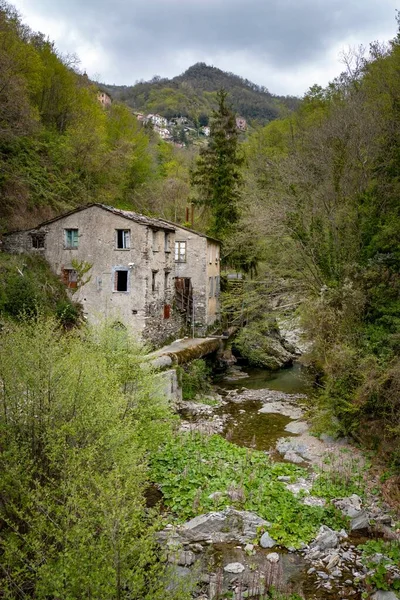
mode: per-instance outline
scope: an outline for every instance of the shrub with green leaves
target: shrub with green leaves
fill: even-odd
[[[208,394],[211,390],[210,377],[211,371],[204,360],[200,359],[196,359],[185,365],[179,368],[178,374],[180,378],[182,387],[182,396],[184,400],[193,400],[197,394]]]
[[[400,590],[400,573],[399,569],[400,561],[400,544],[398,541],[370,540],[358,548],[362,550],[362,555],[361,559],[364,565],[368,568],[367,583],[380,590]]]
[[[132,600],[171,598],[186,598],[185,594],[165,591],[167,580],[155,547],[154,531],[159,526],[156,515],[146,511],[143,492],[148,484],[147,455],[169,435],[171,419],[165,398],[157,391],[151,372],[141,368],[144,356],[123,331],[108,327],[63,334],[56,320],[38,319],[5,326],[0,337],[0,471],[2,475],[0,514],[2,524],[0,588],[4,599],[29,596],[44,600],[48,598],[128,598]]]
[[[51,270],[45,259],[39,256],[31,256],[27,254],[15,255],[0,253],[0,317],[18,320],[28,317],[35,317],[39,314],[56,316],[62,325],[68,328],[72,327],[80,323],[82,311],[80,305],[71,301],[64,285],[61,281]]]

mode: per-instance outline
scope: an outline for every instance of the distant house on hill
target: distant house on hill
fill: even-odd
[[[156,114],[148,114],[146,118],[154,124],[154,125],[159,127],[164,128],[168,125],[168,120],[160,115]]]
[[[236,120],[236,127],[241,131],[246,131],[247,129],[247,122],[245,118],[241,117],[237,117]]]
[[[101,90],[99,90],[97,96],[97,97],[99,101],[102,105],[104,108],[111,106],[112,102],[112,100],[110,96],[105,92]]]
[[[172,136],[170,131],[166,128],[156,126],[155,125],[154,130],[162,139],[169,141],[167,140],[172,140]]]
[[[42,223],[33,229],[4,234],[4,251],[12,253],[27,253],[40,255],[46,258],[54,272],[61,278],[76,300],[82,304],[84,312],[89,321],[95,323],[104,318],[124,325],[134,334],[157,345],[172,337],[178,337],[188,325],[196,335],[203,335],[209,325],[215,322],[219,315],[219,242],[197,232],[173,223],[100,204],[89,204]],[[82,285],[80,273],[83,266],[91,267],[85,277],[88,281]]]

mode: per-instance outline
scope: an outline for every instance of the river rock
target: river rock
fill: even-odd
[[[191,550],[183,551],[185,550],[168,555],[168,562],[173,563],[171,564],[176,564],[183,567],[190,566],[195,562],[195,555]]]
[[[397,596],[394,592],[390,591],[384,591],[380,590],[376,592],[371,596],[371,600],[398,600],[399,596]]]
[[[333,504],[346,516],[353,518],[359,515],[361,510],[362,500],[357,494],[354,494],[349,497],[338,499],[333,501]]]
[[[305,444],[299,443],[294,439],[280,438],[277,442],[276,447],[277,451],[282,455],[284,455],[289,452],[293,452],[307,460],[310,458],[307,446]]]
[[[279,554],[274,552],[275,553],[269,553],[266,558],[267,558],[268,561],[272,563],[276,563],[279,562],[280,556],[279,558]]]
[[[337,533],[326,526],[322,525],[317,536],[313,542],[311,543],[310,547],[317,550],[322,551],[332,548],[338,547],[339,543],[339,539]]]
[[[369,526],[369,520],[368,515],[364,511],[360,511],[360,513],[355,517],[351,519],[350,526],[350,530],[352,531],[356,530],[367,529]]]
[[[260,540],[260,546],[265,549],[274,547],[276,544],[276,542],[272,539],[268,533],[269,532],[265,532],[262,536]]]
[[[283,458],[284,458],[284,460],[297,464],[303,463],[304,461],[304,459],[295,452],[292,450],[288,450],[290,451],[286,452]]]
[[[261,414],[280,414],[288,417],[294,419],[299,419],[302,417],[303,413],[302,409],[299,407],[284,401],[273,401],[263,405],[263,407],[257,411]]]
[[[234,574],[238,574],[242,573],[245,569],[245,567],[242,563],[236,562],[232,563],[230,563],[225,566],[224,569],[225,572]]]
[[[280,334],[277,324],[266,320],[259,320],[246,325],[241,329],[235,340],[235,345],[241,355],[247,359],[251,365],[274,370],[280,369],[282,367],[291,365],[295,356],[285,348],[283,339]]]
[[[257,532],[260,527],[267,527],[271,525],[267,522],[253,513],[246,511],[240,511],[232,508],[228,508],[219,512],[212,512],[198,516],[185,523],[177,528],[175,534],[182,543],[188,542],[193,543],[200,542],[213,543],[228,542],[251,543],[253,539],[257,536]],[[171,531],[165,531],[158,533],[158,538],[161,542],[171,536]]]
[[[325,506],[326,502],[327,501],[323,498],[312,496],[311,495],[304,498],[303,497],[302,503],[307,506],[321,506],[321,507]]]
[[[285,426],[285,431],[295,434],[302,434],[309,430],[308,424],[304,421],[294,421]]]
[[[308,495],[312,487],[312,481],[308,481],[304,478],[300,478],[294,483],[290,483],[286,485],[286,489],[287,489],[297,496],[300,492],[307,493]]]

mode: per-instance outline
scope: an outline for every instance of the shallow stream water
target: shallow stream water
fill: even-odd
[[[213,414],[223,418],[224,428],[221,434],[232,443],[242,446],[268,452],[274,450],[278,439],[284,437],[296,437],[296,434],[290,433],[284,429],[294,419],[275,413],[264,414],[259,412],[269,391],[306,396],[313,392],[312,379],[300,364],[296,364],[292,367],[274,372],[239,365],[228,371],[225,375],[216,377],[214,383],[224,400],[221,406],[213,410]],[[267,583],[265,590],[271,585],[282,584],[285,590],[298,593],[307,600],[320,600],[346,598],[357,600],[361,598],[360,592],[351,586],[346,587],[343,580],[332,581],[331,590],[324,589],[315,574],[310,572],[310,564],[300,552],[292,552],[275,546],[272,551],[280,554],[279,562],[272,564],[267,557],[271,551],[256,546],[249,555],[242,546],[229,543],[211,545],[205,554],[208,562],[204,572],[214,573],[216,589],[225,591],[230,587],[240,591],[233,597],[250,599],[262,597],[250,591]],[[240,577],[224,573],[223,567],[236,561],[245,566],[245,570]],[[348,538],[346,544],[356,546],[364,539],[353,537]],[[247,399],[241,397],[241,391],[246,397],[246,390],[265,390],[266,394],[251,394],[247,392]],[[203,417],[193,414],[184,414],[185,420],[194,421]],[[275,450],[271,452],[273,460],[284,460]],[[241,595],[242,586],[250,592],[246,595]],[[297,401],[300,406],[305,400],[300,397]],[[261,398],[256,400],[248,397],[255,395]]]
[[[296,435],[285,431],[285,427],[293,420],[286,416],[272,413],[264,414],[258,412],[262,405],[261,401],[246,400],[242,402],[229,402],[216,410],[216,414],[228,416],[224,432],[225,437],[237,445],[265,451],[269,451],[274,448],[278,439],[282,437],[289,437]],[[239,370],[234,369],[233,376],[229,371],[225,377],[216,378],[215,382],[222,394],[229,391],[244,388],[254,390],[264,389],[277,391],[289,394],[305,394],[310,393],[312,386],[311,378],[300,364],[295,363],[293,367],[274,372],[248,367],[244,367]]]
[[[231,562],[240,562],[246,565],[246,573],[253,569],[264,574],[265,581],[273,585],[277,583],[283,584],[287,590],[299,593],[308,600],[323,600],[343,597],[343,589],[333,587],[330,591],[317,586],[315,575],[306,573],[311,568],[299,552],[291,553],[284,549],[274,548],[280,555],[280,563],[273,565],[267,561],[268,551],[257,547],[255,555],[249,557],[240,546],[229,544],[214,545],[210,562],[215,571],[222,572],[223,566]],[[243,402],[229,401],[225,403],[214,412],[227,418],[223,434],[229,441],[238,445],[265,451],[273,450],[278,439],[282,437],[297,437],[284,429],[294,419],[278,414],[264,414],[258,412],[263,403],[259,400],[244,400]],[[295,363],[293,367],[274,372],[243,366],[236,367],[224,376],[216,378],[215,383],[222,396],[236,390],[239,394],[242,389],[259,390],[272,390],[289,394],[300,394],[309,395],[312,391],[312,378],[300,364]],[[355,600],[361,597],[358,593],[350,589],[347,595]],[[251,574],[246,586],[251,590]],[[283,460],[278,454],[274,452],[274,459]],[[357,545],[358,540],[348,540]]]

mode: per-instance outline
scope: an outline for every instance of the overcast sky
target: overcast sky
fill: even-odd
[[[361,44],[367,46],[373,40],[386,41],[394,37],[397,29],[395,17],[396,0],[8,0],[20,11],[24,21],[34,30],[47,34],[62,53],[76,53],[81,61],[81,69],[86,71],[91,78],[108,83],[131,85],[141,79],[149,79],[155,75],[170,77],[177,75],[196,62],[203,62],[240,75],[268,88],[272,93],[301,95],[314,83],[325,85],[343,70],[340,61],[341,50]]]

